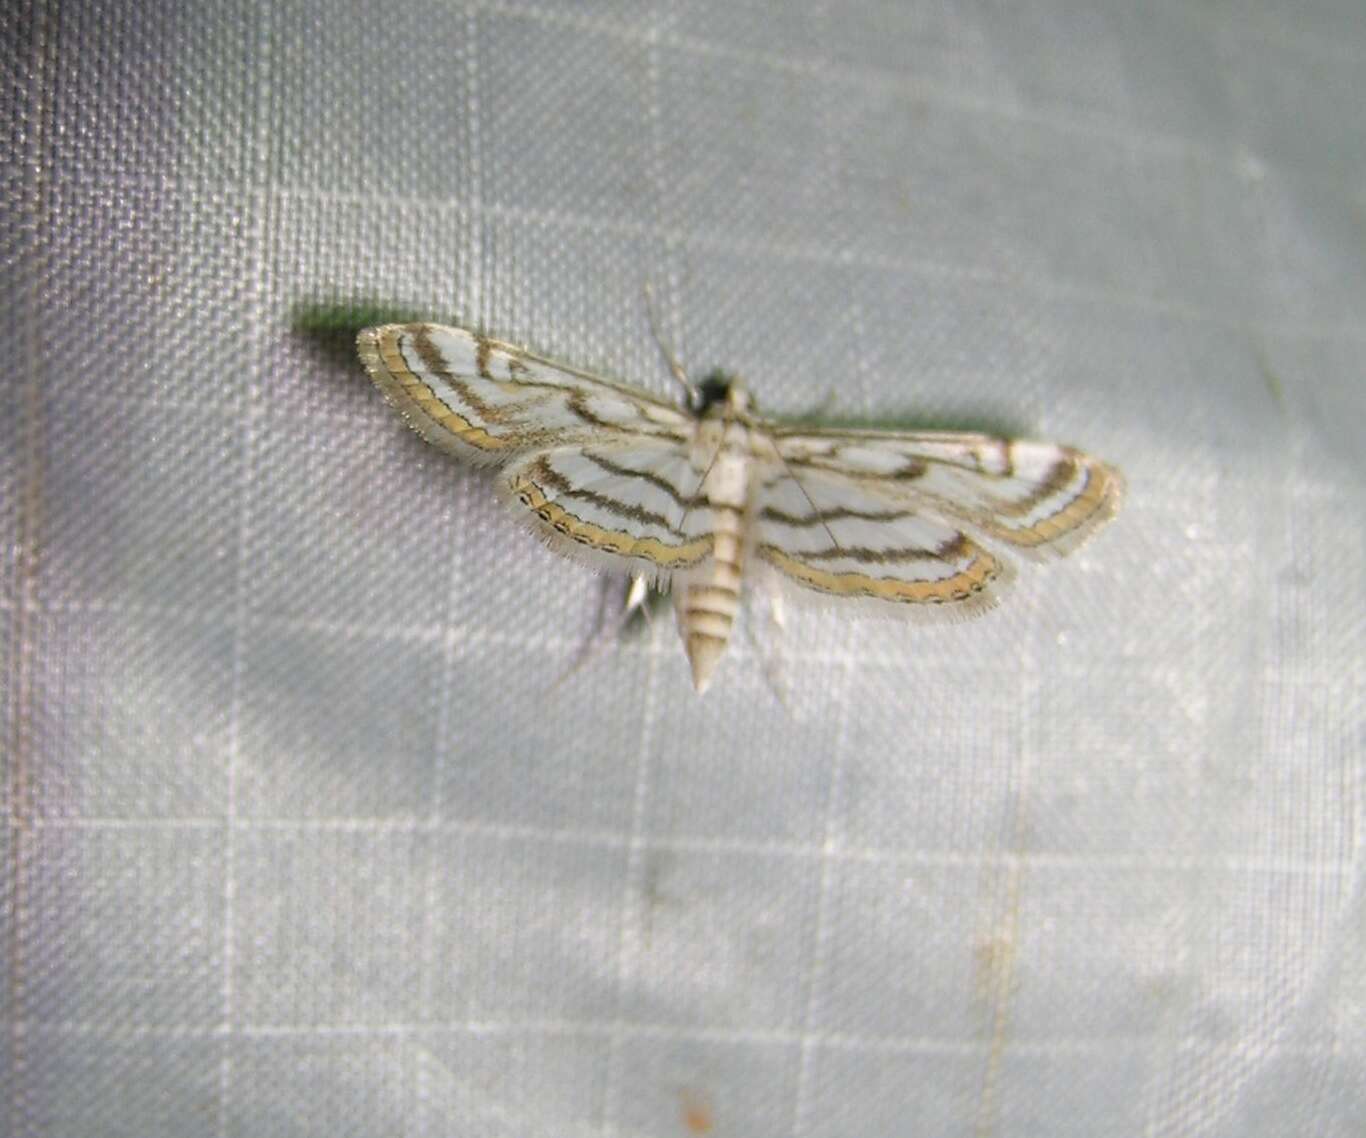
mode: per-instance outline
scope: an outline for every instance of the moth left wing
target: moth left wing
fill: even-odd
[[[436,446],[476,462],[502,463],[531,451],[607,440],[651,438],[679,443],[691,437],[693,420],[686,412],[645,392],[617,384],[465,330],[431,323],[372,327],[358,334],[358,350],[372,379],[413,428]]]
[[[966,433],[942,432],[818,431],[773,427],[772,436],[780,458],[799,479],[824,475],[874,501],[960,524],[978,537],[1036,559],[1070,553],[1112,518],[1120,506],[1125,485],[1118,469],[1070,447]]]
[[[501,477],[504,497],[531,513],[526,520],[551,547],[568,556],[598,568],[639,574],[662,585],[675,573],[699,565],[713,550],[714,519],[701,489],[703,474],[693,466],[686,446],[655,437],[557,448],[529,454],[512,464]]]

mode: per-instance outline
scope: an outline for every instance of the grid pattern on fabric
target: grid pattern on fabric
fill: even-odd
[[[114,5],[29,1],[2,17],[0,261],[17,359],[0,381],[1,1135],[715,1135],[1348,1136],[1366,1115],[1366,768],[1366,451],[1366,227],[1366,10],[1355,0],[1161,3],[575,3],[461,0]],[[436,317],[667,391],[641,295],[649,282],[682,358],[741,372],[767,412],[997,426],[1081,445],[1126,470],[1130,499],[1114,526],[1067,562],[1023,574],[1002,610],[975,624],[926,629],[799,611],[776,639],[756,608],[702,701],[666,619],[590,653],[621,592],[546,552],[495,504],[489,477],[447,461],[404,430],[366,382],[348,340],[369,321]]]

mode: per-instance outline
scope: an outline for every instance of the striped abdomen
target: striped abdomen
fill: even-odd
[[[713,558],[675,592],[675,604],[680,630],[691,667],[695,688],[700,693],[706,690],[714,670],[727,645],[739,604],[741,573],[741,540],[738,514],[734,516],[734,532],[724,532],[719,523],[730,511],[714,511],[718,519]]]
[[[674,606],[697,692],[704,692],[728,642],[739,606],[750,464],[748,432],[742,424],[729,423],[702,487],[709,508],[713,538],[713,554],[702,566],[675,579]]]

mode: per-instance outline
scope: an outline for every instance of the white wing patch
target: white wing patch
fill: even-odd
[[[702,386],[696,406],[678,407],[652,396],[460,329],[418,324],[366,329],[358,348],[371,377],[414,428],[433,444],[473,461],[500,465],[502,493],[553,548],[596,567],[628,571],[673,588],[676,612],[698,691],[704,689],[729,639],[745,574],[759,568],[812,594],[869,602],[876,611],[951,617],[973,616],[991,606],[1012,574],[1009,552],[1036,559],[1068,553],[1115,515],[1122,498],[1123,480],[1116,469],[1071,448],[964,433],[812,430],[768,422],[752,414],[742,385],[718,374]]]

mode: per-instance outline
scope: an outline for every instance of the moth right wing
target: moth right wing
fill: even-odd
[[[958,523],[922,506],[892,500],[863,478],[854,478],[828,468],[789,462],[772,464],[760,487],[754,513],[754,554],[783,580],[832,599],[863,601],[882,613],[934,619],[963,619],[991,608],[1014,574],[1010,564],[978,543]]]
[[[988,542],[1035,560],[1067,555],[1107,523],[1120,509],[1125,481],[1117,468],[1073,448],[1042,442],[1005,439],[971,433],[796,430],[780,427],[773,430],[775,447],[795,474],[811,469],[863,489],[872,497],[959,523]]]
[[[372,379],[413,428],[438,447],[475,462],[503,463],[528,451],[612,440],[651,439],[681,443],[691,437],[694,421],[689,414],[649,393],[611,382],[465,330],[433,324],[407,324],[367,328],[358,335],[358,351]]]
[[[950,618],[972,616],[990,607],[1013,575],[1006,551],[1034,559],[1067,554],[1114,515],[1122,498],[1123,480],[1117,469],[1071,448],[967,433],[809,430],[774,425],[771,432],[775,453],[757,511],[756,553],[784,578],[828,596],[862,598],[878,602],[883,610]]]

